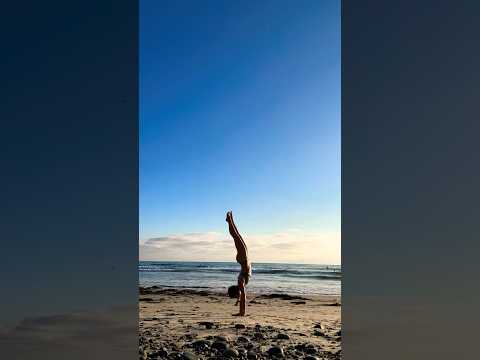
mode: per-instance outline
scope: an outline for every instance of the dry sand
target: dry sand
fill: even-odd
[[[234,306],[235,301],[222,294],[201,291],[153,287],[140,289],[139,309],[140,359],[222,359],[231,357],[242,359],[267,359],[272,358],[297,359],[341,359],[341,322],[340,317],[341,311],[340,298],[332,296],[308,296],[298,299],[278,294],[263,295],[247,294],[247,316],[241,317],[231,316],[238,311],[238,306]]]

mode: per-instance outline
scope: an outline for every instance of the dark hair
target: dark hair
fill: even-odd
[[[228,288],[228,296],[231,298],[236,298],[238,296],[239,290],[238,286],[237,285],[233,285]]]

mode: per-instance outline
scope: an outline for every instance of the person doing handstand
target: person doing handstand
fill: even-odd
[[[237,298],[235,305],[236,307],[240,302],[240,312],[234,316],[245,316],[246,308],[246,287],[252,274],[251,264],[248,259],[248,252],[247,247],[234,222],[232,212],[228,210],[226,217],[226,221],[229,227],[229,231],[234,241],[237,252],[236,261],[240,264],[241,268],[238,278],[237,285],[233,285],[228,288],[228,295],[232,298]]]

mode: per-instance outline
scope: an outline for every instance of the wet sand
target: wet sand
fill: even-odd
[[[140,288],[139,307],[140,359],[223,359],[227,358],[250,359],[268,359],[272,358],[295,359],[341,359],[341,310],[340,297],[330,296],[315,296],[293,297],[281,294],[257,295],[247,293],[247,317],[231,316],[239,311],[234,300],[220,293],[156,287]]]

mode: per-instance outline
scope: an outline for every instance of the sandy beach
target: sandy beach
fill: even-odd
[[[303,296],[292,296],[284,294],[247,294],[247,316],[243,317],[232,316],[239,311],[234,305],[236,301],[221,293],[184,289],[164,288],[157,286],[139,288],[139,359],[222,359],[226,358],[255,359],[281,358],[286,359],[341,359],[341,310],[340,297],[327,295]]]

